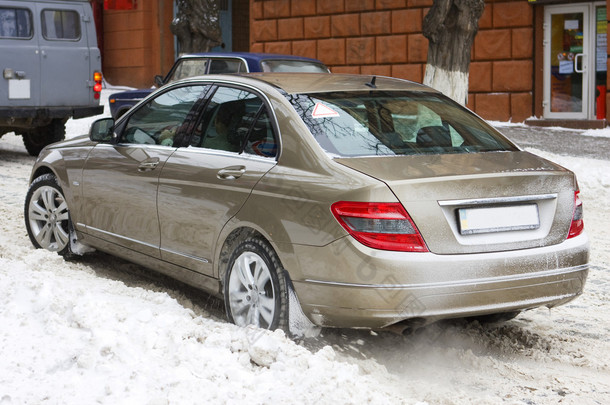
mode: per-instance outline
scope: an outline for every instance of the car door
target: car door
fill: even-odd
[[[170,157],[163,168],[159,184],[158,205],[161,234],[161,256],[163,260],[212,276],[213,254],[219,233],[230,218],[234,216],[244,204],[256,183],[276,164],[277,144],[271,113],[264,98],[254,92],[234,87],[221,86],[216,89],[193,132],[189,146],[178,148]]]
[[[3,1],[0,5],[0,67],[2,74],[0,81],[0,106],[17,107],[35,107],[40,105],[40,60],[38,39],[35,28],[35,4],[21,1]]]
[[[175,150],[174,142],[179,143],[192,114],[207,88],[204,84],[174,87],[156,95],[133,111],[117,127],[118,144],[98,144],[93,148],[84,165],[82,190],[84,206],[80,227],[84,226],[88,234],[142,253],[158,258],[160,241],[159,222],[157,211],[157,192],[159,175],[163,166]]]
[[[40,46],[41,66],[41,101],[43,105],[56,106],[77,106],[88,105],[94,102],[92,89],[93,84],[90,63],[93,56],[90,52],[87,24],[94,24],[90,9],[76,2],[64,3],[37,3],[38,16],[41,26]]]

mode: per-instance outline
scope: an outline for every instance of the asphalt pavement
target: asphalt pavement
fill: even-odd
[[[592,158],[606,160],[610,160],[610,137],[584,135],[585,130],[579,130],[564,128],[548,128],[523,125],[524,126],[498,126],[497,129],[506,136],[521,147],[526,148],[534,148],[557,154],[570,156]]]

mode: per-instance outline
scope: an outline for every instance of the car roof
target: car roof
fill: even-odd
[[[398,90],[438,93],[437,91],[421,84],[406,80],[381,76],[348,74],[312,73],[245,73],[236,75],[213,75],[201,77],[210,80],[221,78],[234,81],[243,81],[247,83],[253,80],[264,82],[289,94],[330,92],[343,91]]]
[[[181,55],[180,58],[197,57],[208,57],[227,58],[236,57],[251,60],[255,60],[257,61],[273,59],[292,60],[302,60],[315,62],[324,64],[320,60],[302,56],[282,54],[266,53],[237,52],[205,52],[203,53],[192,53]]]

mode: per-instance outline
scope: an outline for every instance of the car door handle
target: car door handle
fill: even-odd
[[[138,167],[138,171],[141,172],[154,170],[158,165],[159,163],[159,158],[151,158],[153,159],[148,159],[141,162],[140,163]]]
[[[217,177],[222,180],[234,180],[240,177],[244,174],[246,170],[246,166],[234,166],[225,168],[219,170],[217,174]]]

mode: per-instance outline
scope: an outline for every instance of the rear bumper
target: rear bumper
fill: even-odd
[[[366,248],[346,237],[324,248],[300,247],[298,257],[308,257],[301,261],[301,268],[317,269],[292,282],[304,311],[314,323],[323,326],[380,328],[408,319],[418,318],[427,321],[449,318],[480,315],[529,309],[542,306],[552,307],[566,303],[582,293],[588,272],[588,239],[585,234],[550,247],[505,252],[459,255],[437,255],[429,253],[411,253],[385,252]],[[325,270],[326,276],[320,277]]]

